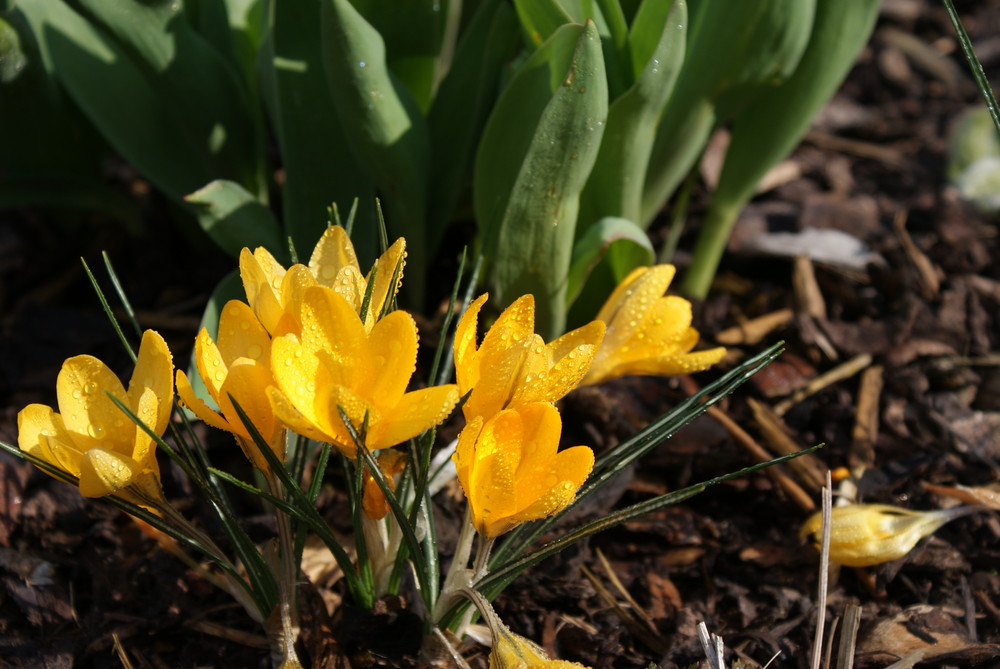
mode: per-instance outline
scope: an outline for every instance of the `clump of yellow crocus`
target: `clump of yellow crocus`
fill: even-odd
[[[536,402],[501,411],[487,420],[478,415],[470,421],[460,434],[453,459],[456,465],[457,476],[468,500],[473,526],[485,538],[492,539],[525,522],[549,516],[561,510],[573,501],[577,490],[589,475],[594,463],[593,451],[584,445],[558,451],[562,423],[558,412],[552,404]]]
[[[356,456],[356,446],[337,408],[342,408],[358,432],[364,428],[366,448],[375,450],[389,447],[405,441],[442,422],[453,409],[459,398],[457,387],[453,384],[405,392],[416,365],[418,334],[414,319],[404,311],[391,312],[367,330],[351,303],[337,291],[321,286],[312,286],[303,291],[301,298],[288,307],[293,317],[282,321],[291,331],[277,331],[272,341],[271,366],[277,387],[268,391],[276,415],[289,427],[303,436],[331,443],[350,459]]]
[[[369,282],[375,273],[371,299],[364,326],[370,330],[388,301],[394,297],[398,289],[405,260],[405,240],[400,238],[383,253],[366,276],[362,274],[352,243],[344,229],[338,226],[330,226],[323,234],[312,253],[308,265],[295,265],[287,271],[265,248],[259,247],[251,253],[249,249],[243,249],[240,258],[240,272],[248,302],[268,332],[274,333],[286,308],[299,297],[306,287],[317,285],[328,287],[339,293],[360,313]]]
[[[143,335],[134,370],[127,391],[115,374],[102,362],[93,356],[81,355],[66,359],[57,378],[56,391],[59,413],[43,404],[31,404],[18,413],[18,442],[20,449],[43,460],[77,478],[81,494],[87,497],[115,495],[134,503],[146,506],[163,499],[155,453],[156,442],[145,430],[130,419],[108,396],[114,396],[157,435],[162,435],[168,424],[173,404],[173,367],[171,354],[163,338],[156,331],[147,330]]]
[[[468,422],[479,416],[488,419],[502,410],[534,402],[555,402],[579,384],[589,368],[604,334],[604,324],[596,321],[568,333],[548,344],[534,332],[534,302],[531,294],[523,296],[507,307],[486,334],[480,346],[475,345],[479,313],[488,296],[484,294],[470,304],[457,326],[454,343],[454,357],[457,382],[462,395],[472,391],[462,408]]]
[[[871,566],[901,558],[911,551],[919,541],[950,521],[981,509],[974,505],[934,511],[915,511],[885,504],[852,504],[832,508],[830,531],[830,560],[846,566],[857,567]],[[822,513],[816,513],[806,520],[800,531],[801,536],[813,535],[818,547],[821,538]]]
[[[234,299],[225,305],[220,316],[217,342],[213,341],[204,327],[196,337],[193,359],[210,397],[219,409],[218,413],[196,396],[188,378],[182,370],[177,371],[177,390],[181,400],[197,417],[209,425],[232,433],[249,460],[260,470],[266,472],[270,470],[267,461],[259,451],[234,406],[233,398],[280,461],[285,458],[284,427],[275,416],[268,398],[267,388],[275,385],[270,369],[271,338],[248,305]]]
[[[597,319],[607,324],[606,334],[583,382],[588,385],[627,375],[647,375],[666,376],[703,371],[719,361],[726,352],[722,347],[692,353],[700,334],[691,326],[692,314],[691,303],[681,297],[664,295],[675,273],[673,265],[658,265],[634,269],[616,288],[600,310]]]

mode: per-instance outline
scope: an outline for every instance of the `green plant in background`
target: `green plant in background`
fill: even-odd
[[[355,244],[364,263],[373,260],[378,236],[372,195],[380,195],[392,235],[409,239],[408,303],[420,305],[432,260],[451,222],[474,214],[486,264],[485,281],[500,308],[528,291],[536,296],[537,330],[549,338],[590,317],[626,274],[655,257],[645,229],[691,170],[713,129],[731,125],[732,143],[683,291],[700,297],[706,293],[733,221],[765,171],[795,146],[813,116],[843,78],[875,22],[877,0],[768,0],[735,4],[721,0],[480,0],[422,0],[404,5],[372,0],[176,2],[3,0],[0,121],[36,128],[55,126],[57,152],[32,152],[15,139],[0,194],[0,205],[61,201],[107,208],[134,222],[136,213],[92,176],[99,158],[113,148],[174,202],[196,216],[211,237],[233,255],[245,246],[261,246],[285,260],[289,237],[297,248],[311,248],[322,231],[322,214],[332,203],[344,212],[357,197]],[[216,314],[225,300],[221,293],[211,308]],[[64,166],[38,158],[58,155]]]

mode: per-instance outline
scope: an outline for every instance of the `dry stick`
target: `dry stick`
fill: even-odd
[[[852,441],[850,451],[850,468],[855,478],[860,478],[864,471],[874,463],[874,444],[879,430],[879,402],[883,384],[883,368],[879,365],[874,365],[863,372],[857,394],[855,421],[852,431]]]
[[[857,635],[861,621],[861,607],[856,604],[849,604],[845,610],[835,669],[853,669]]]
[[[812,652],[812,669],[819,669],[821,658],[825,620],[828,582],[831,516],[832,512],[832,482],[828,473],[826,486],[823,490],[822,497],[822,534],[819,572],[818,605],[816,631]]]
[[[707,413],[721,425],[742,446],[759,462],[764,462],[775,458],[768,451],[761,446],[745,431],[718,407],[713,406],[707,409]],[[810,496],[788,475],[781,464],[767,468],[766,472],[803,511],[810,512],[815,510],[815,504]]]
[[[721,637],[713,633],[709,633],[706,624],[702,620],[697,627],[698,635],[704,652],[707,658],[710,669],[725,669],[724,660],[724,643]]]
[[[586,578],[590,581],[601,599],[609,606],[613,608],[625,626],[640,640],[656,653],[664,654],[670,649],[662,640],[651,634],[637,617],[623,607],[610,591],[604,586],[589,568],[582,565],[581,569]]]
[[[915,244],[905,227],[907,215],[906,211],[898,211],[893,219],[893,226],[910,261],[918,273],[918,282],[924,297],[931,300],[938,296],[940,288],[940,280],[936,269],[931,261]]]
[[[656,626],[652,619],[632,596],[620,581],[603,552],[598,547],[595,551],[608,578],[611,583],[624,599],[631,607],[634,614],[653,635],[657,634]]]
[[[790,323],[794,318],[794,311],[787,309],[782,309],[742,322],[719,333],[715,338],[718,343],[730,346],[741,344],[753,345],[760,342],[772,332]]]
[[[792,436],[794,432],[766,405],[751,398],[747,401],[753,413],[754,418],[760,428],[761,432],[773,449],[780,455],[788,455],[805,450]],[[790,469],[807,488],[813,492],[819,492],[823,487],[828,469],[821,459],[812,453],[808,453],[787,463]]]
[[[794,258],[793,286],[799,311],[819,319],[826,319],[827,314],[825,301],[816,279],[814,267],[812,261],[808,256],[801,255]]]
[[[775,405],[774,412],[780,416],[787,412],[791,407],[817,392],[838,381],[849,378],[870,365],[873,357],[869,354],[860,354],[823,374],[813,380],[804,388],[794,393],[790,397]]]

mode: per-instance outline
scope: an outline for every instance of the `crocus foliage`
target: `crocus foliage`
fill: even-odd
[[[524,295],[507,307],[486,334],[481,345],[476,345],[478,316],[489,295],[484,294],[471,303],[457,326],[454,347],[456,377],[461,394],[471,393],[462,408],[468,422],[479,416],[488,419],[502,410],[534,402],[555,402],[579,384],[589,368],[604,334],[604,324],[596,321],[565,334],[549,344],[534,332],[534,301],[532,295]]]
[[[725,349],[720,347],[692,353],[700,334],[691,326],[692,314],[691,303],[681,297],[664,295],[675,274],[674,266],[665,264],[635,269],[618,285],[601,309],[597,317],[607,325],[605,337],[583,382],[588,385],[627,375],[649,375],[666,376],[703,371],[719,361],[725,353]]]
[[[550,403],[536,402],[501,411],[485,422],[482,416],[475,416],[460,433],[454,457],[459,481],[469,502],[473,525],[480,534],[488,538],[499,536],[521,523],[549,516],[561,510],[574,500],[576,491],[589,475],[595,459],[590,448],[582,445],[558,451],[562,423],[558,411]]]
[[[269,333],[275,333],[281,317],[308,287],[319,285],[333,289],[348,301],[357,313],[361,312],[369,281],[374,281],[371,298],[364,325],[369,331],[385,308],[386,302],[392,299],[398,290],[406,255],[404,239],[400,238],[381,255],[367,275],[362,274],[352,243],[342,227],[329,226],[314,249],[308,265],[295,265],[287,270],[262,246],[252,252],[244,248],[240,255],[240,272],[249,304]]]
[[[287,426],[304,436],[331,443],[348,457],[355,458],[356,445],[340,415],[340,408],[344,411],[357,431],[362,432],[367,448],[374,450],[390,447],[416,436],[441,422],[453,409],[459,398],[457,387],[452,384],[406,392],[416,361],[418,337],[415,321],[407,312],[394,311],[377,321],[368,332],[353,305],[341,294],[322,285],[305,288],[300,299],[288,306],[292,317],[281,321],[290,331],[276,331],[271,350],[271,366],[277,386],[268,391],[274,411]]]
[[[250,461],[262,471],[270,471],[267,461],[261,454],[236,410],[233,400],[238,404],[280,461],[285,459],[284,427],[275,417],[266,390],[275,384],[270,369],[270,337],[250,307],[243,303],[233,299],[224,306],[219,323],[218,342],[214,342],[204,327],[196,337],[193,360],[211,398],[219,409],[218,413],[196,396],[187,376],[182,370],[177,371],[177,391],[181,400],[196,416],[209,425],[232,433]]]
[[[163,338],[156,332],[149,330],[144,333],[133,373],[127,391],[116,375],[102,362],[90,355],[80,355],[65,360],[57,379],[56,391],[59,413],[47,405],[31,404],[18,413],[18,444],[21,449],[78,478],[80,493],[87,497],[101,497],[113,494],[142,505],[162,498],[153,437],[128,417],[108,396],[114,396],[157,435],[162,435],[168,425],[173,399],[173,373],[172,356]]]
[[[917,511],[881,504],[853,504],[832,509],[830,529],[830,559],[842,565],[854,567],[870,566],[898,559],[910,552],[922,538],[928,536],[949,521],[980,509],[976,506],[963,506],[945,510]],[[813,534],[818,547],[821,535],[822,514],[816,513],[803,524],[800,532],[802,536]]]

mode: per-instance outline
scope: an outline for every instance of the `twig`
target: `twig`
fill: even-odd
[[[826,611],[828,581],[829,561],[830,528],[832,509],[832,482],[828,472],[826,486],[823,490],[822,497],[822,534],[819,573],[819,578],[816,632],[812,652],[812,669],[819,669],[821,660]]]
[[[787,412],[791,407],[828,386],[841,380],[849,378],[870,365],[872,361],[872,355],[865,353],[856,356],[814,379],[804,388],[794,393],[790,397],[775,405],[774,412],[780,416]]]

